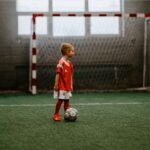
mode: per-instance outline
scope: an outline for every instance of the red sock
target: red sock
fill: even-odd
[[[62,103],[64,101],[60,100],[57,100],[55,110],[55,114],[58,114]]]
[[[64,110],[66,111],[69,107],[69,100],[64,100]]]

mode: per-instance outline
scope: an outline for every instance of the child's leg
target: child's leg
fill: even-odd
[[[58,114],[62,103],[63,101],[59,99],[58,99],[56,103],[55,112],[54,114]]]
[[[64,100],[64,111],[66,111],[69,107],[69,99],[65,99],[67,100]]]

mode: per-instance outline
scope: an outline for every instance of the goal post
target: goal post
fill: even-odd
[[[150,13],[132,13],[128,14],[120,13],[60,13],[45,14],[40,13],[32,15],[32,31],[30,47],[29,82],[29,90],[33,93],[31,94],[36,94],[38,89],[48,90],[52,90],[53,83],[55,71],[55,63],[60,56],[60,53],[58,52],[59,46],[62,42],[70,42],[75,46],[76,50],[76,54],[73,60],[75,66],[74,77],[75,89],[82,90],[99,90],[122,89],[144,87],[146,86],[146,78],[147,46],[147,37],[148,31],[147,23],[150,17]],[[108,35],[104,36],[98,35],[93,35],[85,33],[85,36],[80,36],[72,37],[74,36],[64,37],[51,35],[40,35],[36,34],[37,18],[42,18],[43,17],[51,18],[58,17],[83,17],[90,22],[89,20],[93,17],[115,17],[120,19],[120,24],[119,35]],[[49,85],[52,88],[48,88]],[[50,23],[51,27],[53,25]],[[80,29],[80,23],[79,26]]]

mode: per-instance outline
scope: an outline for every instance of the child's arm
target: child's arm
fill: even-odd
[[[54,87],[54,90],[58,91],[58,87],[59,79],[60,75],[58,74],[56,74]]]
[[[73,92],[73,75],[71,78],[71,88]]]

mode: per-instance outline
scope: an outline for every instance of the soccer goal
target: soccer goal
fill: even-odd
[[[74,65],[74,90],[81,91],[92,90],[90,91],[105,90],[113,90],[146,87],[147,85],[147,58],[148,56],[147,52],[150,47],[149,45],[150,29],[150,19],[149,21],[150,14],[137,14],[107,13],[83,13],[77,14],[55,13],[53,14],[33,14],[32,19],[32,33],[30,49],[30,59],[29,90],[34,94],[36,94],[38,90],[53,90],[56,63],[61,54],[59,50],[59,47],[62,42],[67,42],[72,43],[75,47],[75,55],[72,60]],[[42,18],[48,20],[49,29],[47,29],[47,34],[42,35],[38,34],[38,20]]]

